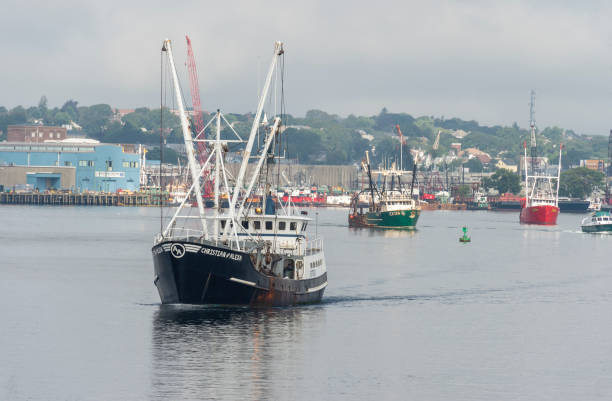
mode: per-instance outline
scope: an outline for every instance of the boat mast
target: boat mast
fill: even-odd
[[[416,160],[414,160],[412,175],[411,186],[410,195],[411,199],[413,198],[413,194],[414,184],[416,179],[417,165]]]
[[[217,109],[216,124],[216,139],[214,147],[215,157],[215,168],[214,175],[215,173],[214,184],[214,207],[215,211],[214,230],[214,238],[218,238],[219,230],[219,191],[220,169],[221,152],[220,145],[221,117],[220,111]]]
[[[405,143],[405,140],[401,130],[399,124],[396,124],[396,129],[399,137],[400,143],[400,170],[404,171],[403,170],[403,147]]]
[[[262,167],[264,160],[266,160],[269,148],[280,127],[281,119],[278,117],[276,117],[272,128],[265,140],[264,147],[255,169],[251,177],[251,179],[246,191],[243,199],[240,206],[237,216],[241,216],[248,198],[256,182]],[[265,209],[265,200],[268,194],[264,193],[263,195],[264,205],[264,211]]]
[[[243,159],[236,181],[233,195],[229,206],[230,208],[230,213],[233,214],[244,179],[249,161],[254,141],[256,135],[267,94],[270,86],[273,73],[275,69],[278,57],[284,53],[282,42],[278,41],[275,44],[274,54],[271,62],[256,112],[247,144],[243,154]]]
[[[371,171],[369,156],[369,152],[366,150],[365,154],[366,156],[366,164],[369,183],[371,194],[372,200],[371,198],[371,203],[372,207],[371,211],[375,211],[375,205],[374,188]]]
[[[537,150],[536,136],[535,119],[535,91],[531,90],[530,114],[530,120],[531,136],[530,140],[531,152],[531,159],[532,169],[535,173],[536,164]]]
[[[194,150],[191,129],[185,113],[177,74],[171,48],[171,41],[167,39],[163,42],[162,51],[166,51],[169,60],[172,74],[175,95],[177,104],[179,108],[179,115],[188,159],[189,167],[194,188],[203,231],[205,239],[208,241],[209,237],[201,192],[199,176],[199,168],[194,156]]]
[[[561,164],[562,152],[563,145],[564,144],[560,143],[559,158],[558,173],[557,180],[557,184],[555,200],[555,206],[558,206],[558,198],[560,183]]]
[[[527,156],[526,145],[526,141],[524,144],[524,160],[525,180],[525,190],[526,200],[525,205],[529,207],[529,193],[528,172]]]

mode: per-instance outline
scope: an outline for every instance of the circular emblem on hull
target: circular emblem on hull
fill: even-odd
[[[183,257],[185,253],[185,249],[183,245],[181,244],[173,244],[171,248],[171,254],[176,258],[181,258]]]

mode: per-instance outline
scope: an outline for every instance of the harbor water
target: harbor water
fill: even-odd
[[[153,281],[151,249],[153,237],[159,230],[159,208],[44,206],[0,206],[0,399],[5,400],[406,400],[612,400],[612,236],[580,233],[580,222],[584,215],[560,214],[557,227],[520,226],[517,212],[457,211],[422,212],[417,231],[387,231],[347,228],[347,209],[309,209],[312,230],[324,236],[329,284],[321,304],[297,307],[253,310],[240,307],[161,306]],[[471,243],[459,243],[462,227],[467,225]]]

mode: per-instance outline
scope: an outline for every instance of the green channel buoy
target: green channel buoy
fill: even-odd
[[[459,241],[463,243],[471,242],[471,238],[467,235],[467,227],[464,226],[463,228],[462,226],[463,236],[459,238]]]

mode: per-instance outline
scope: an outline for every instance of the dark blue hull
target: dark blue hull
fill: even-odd
[[[155,276],[154,281],[163,304],[226,304],[260,306],[284,306],[320,302],[327,282],[327,273],[311,279],[297,280],[275,277],[261,273],[254,268],[249,254],[220,247],[184,241],[170,241],[160,243],[152,248]]]
[[[588,213],[588,207],[590,203],[589,201],[577,200],[559,200],[558,205],[561,212],[568,213],[566,212],[575,213]]]

